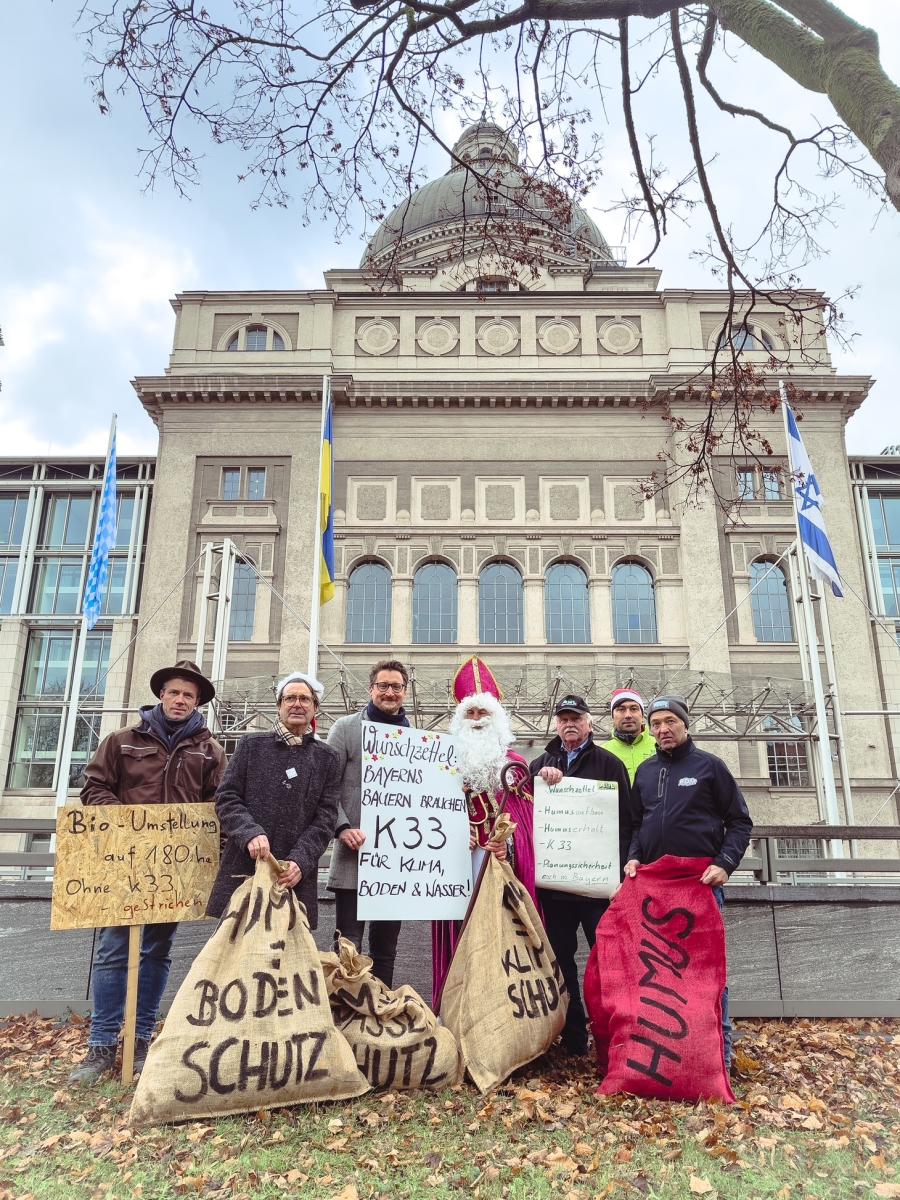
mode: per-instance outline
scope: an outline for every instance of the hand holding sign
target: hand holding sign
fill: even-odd
[[[594,897],[610,897],[619,880],[618,783],[566,777],[556,786],[551,787],[539,776],[534,782],[534,826],[536,883],[540,887]]]

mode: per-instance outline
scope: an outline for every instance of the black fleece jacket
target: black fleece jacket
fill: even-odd
[[[628,851],[628,858],[649,864],[666,854],[691,857],[710,857],[730,875],[739,864],[748,846],[753,824],[746,802],[731,772],[718,757],[697,748],[690,737],[669,753],[657,749],[655,756],[642,762],[635,773],[634,791],[640,817]]]

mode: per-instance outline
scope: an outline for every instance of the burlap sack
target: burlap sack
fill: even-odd
[[[394,1090],[411,1089],[440,1090],[456,1083],[460,1077],[459,1050],[453,1034],[438,1023],[437,1018],[418,993],[407,984],[392,990],[372,974],[372,959],[359,953],[349,940],[341,938],[337,953],[320,954],[335,1022],[353,1050],[358,1066],[373,1087]]]
[[[351,1048],[334,1024],[323,973],[302,903],[275,883],[277,864],[258,860],[255,875],[236,890],[215,932],[195,960],[175,998],[160,1036],[152,1045],[131,1106],[130,1123],[136,1125],[229,1114],[310,1101],[354,1097],[367,1091],[369,1085],[357,1068]]]
[[[463,927],[443,990],[439,1017],[459,1042],[463,1065],[482,1093],[546,1051],[563,1028],[569,1000],[565,984],[535,906],[523,885],[517,880],[508,864],[488,855],[478,892]],[[492,836],[506,839],[513,825],[502,815]]]
[[[722,995],[726,980],[725,927],[711,888],[699,880],[712,859],[665,856],[638,869],[636,878],[627,878],[598,925],[585,975],[584,998],[595,1041],[598,1068],[604,1077],[599,1094],[625,1092],[644,1097],[681,1101],[716,1100],[734,1103],[725,1065],[722,1020]]]

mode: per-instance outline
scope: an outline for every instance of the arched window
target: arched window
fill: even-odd
[[[229,641],[251,641],[253,632],[255,612],[256,588],[256,575],[252,568],[245,563],[238,563],[235,567],[231,600],[229,634]]]
[[[368,562],[360,565],[351,573],[349,581],[346,624],[346,641],[356,643],[389,643],[391,631],[391,577],[388,568],[375,562]]]
[[[234,333],[229,340],[227,346],[227,351],[238,351],[242,349],[248,352],[263,352],[270,348],[275,351],[283,351],[285,347],[284,339],[275,329],[271,330],[271,348],[268,344],[270,328],[264,325],[252,325]],[[243,348],[240,341],[242,333],[244,337]]]
[[[794,637],[786,578],[780,566],[767,561],[755,561],[750,564],[751,605],[755,636],[759,642],[780,643],[793,641]]]
[[[545,586],[545,630],[548,643],[579,644],[590,642],[590,626],[587,579],[583,570],[573,563],[564,562],[552,565],[546,573]]]
[[[484,644],[521,644],[523,640],[523,581],[518,571],[511,564],[494,562],[488,565],[481,571],[479,583],[479,641]]]
[[[735,352],[747,351],[754,351],[773,352],[776,348],[775,340],[766,330],[754,325],[747,326],[742,325],[733,328],[729,335],[724,332],[719,335],[716,346],[719,351],[729,349],[731,344]]]
[[[652,578],[648,570],[638,563],[626,562],[614,566],[612,574],[612,599],[614,639],[616,643],[654,643],[658,641],[654,590]]]
[[[457,580],[455,571],[448,565],[436,562],[425,563],[416,573],[413,582],[413,642],[419,644],[444,644],[455,643],[457,639]]]

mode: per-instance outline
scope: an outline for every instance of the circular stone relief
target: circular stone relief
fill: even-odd
[[[614,320],[604,325],[601,330],[599,339],[603,347],[608,351],[615,354],[622,354],[630,352],[637,347],[641,340],[639,334],[632,324],[619,320]]]
[[[546,322],[541,326],[538,335],[538,340],[543,349],[549,353],[558,354],[568,353],[579,344],[579,334],[576,326],[571,322],[558,319],[554,319]]]
[[[453,350],[459,341],[458,334],[453,324],[443,320],[434,320],[422,326],[417,337],[418,346],[425,352],[434,355],[443,355]]]
[[[508,353],[518,344],[519,336],[515,326],[510,322],[497,318],[484,323],[480,328],[477,338],[479,346],[488,353],[495,355],[502,355]]]
[[[398,334],[393,325],[386,321],[379,319],[375,319],[361,326],[357,335],[357,343],[366,352],[373,355],[381,355],[390,352],[398,342]]]

